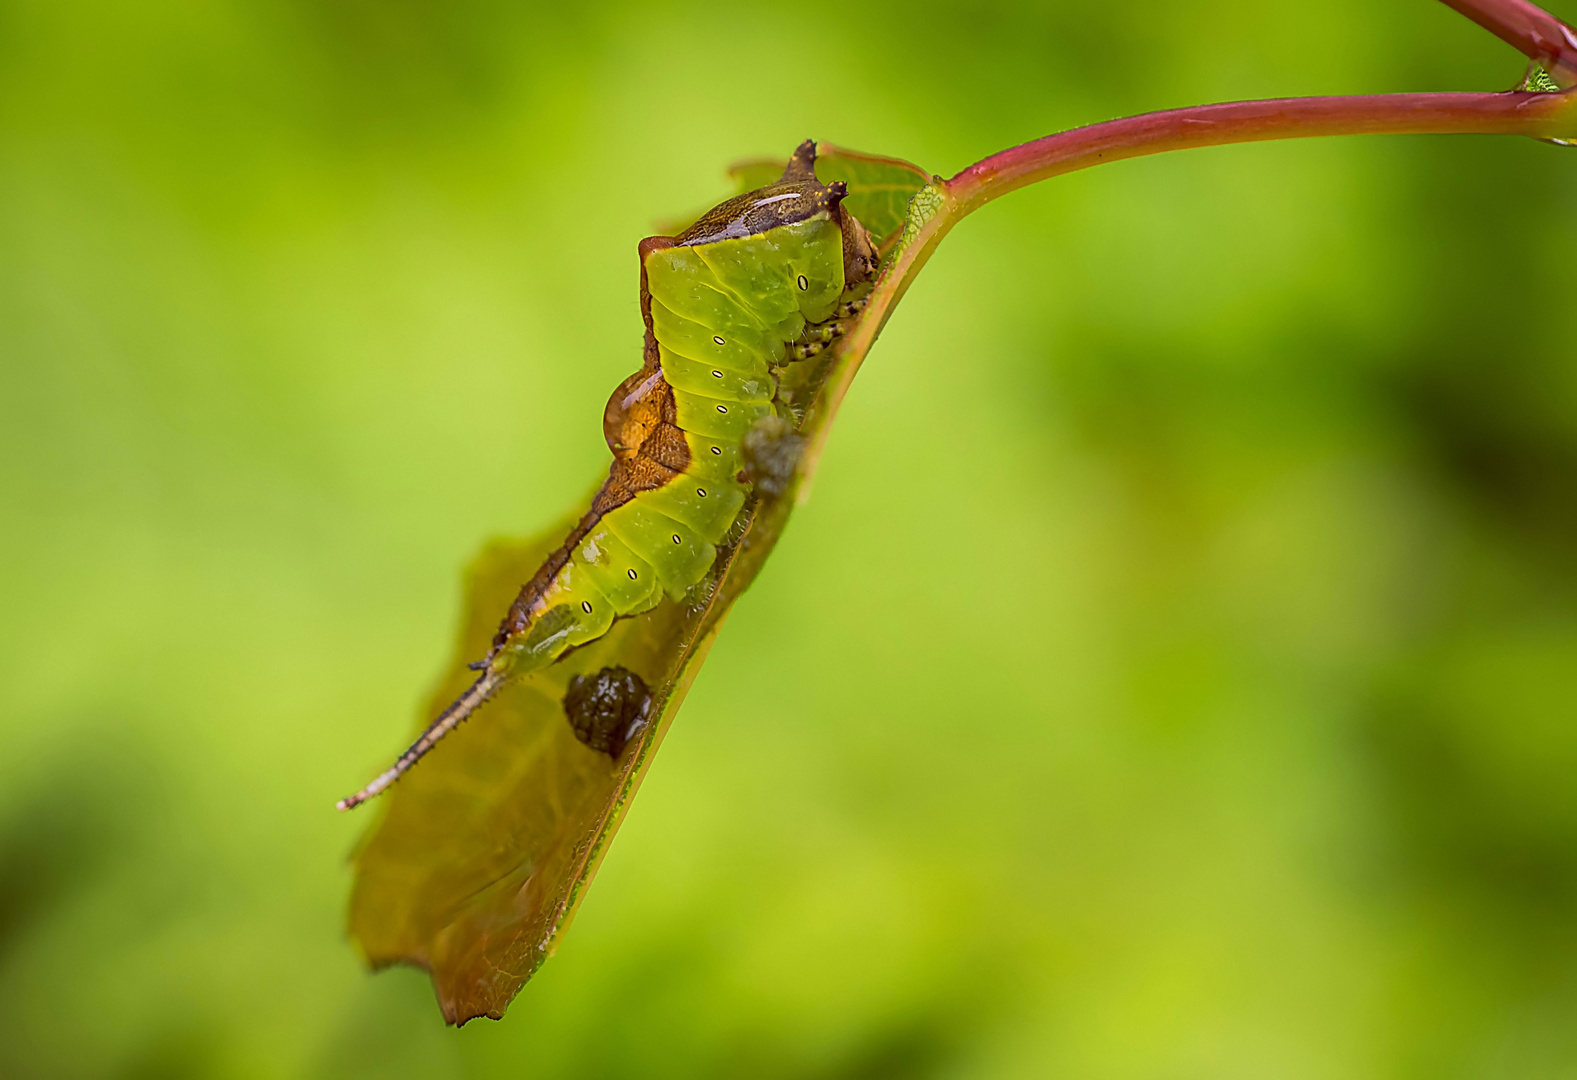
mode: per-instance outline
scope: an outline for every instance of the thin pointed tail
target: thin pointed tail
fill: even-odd
[[[441,739],[466,719],[502,686],[505,680],[490,669],[483,672],[476,682],[429,725],[415,743],[397,759],[393,765],[356,794],[337,802],[337,808],[342,811],[349,810],[378,795],[407,771]]]

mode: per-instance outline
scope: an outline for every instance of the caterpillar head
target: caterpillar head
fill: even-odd
[[[859,284],[874,276],[879,264],[879,256],[871,234],[841,203],[837,209],[843,241],[844,276],[846,289]]]
[[[848,188],[842,180],[823,186],[815,175],[816,143],[808,139],[795,150],[781,178],[773,184],[736,197],[717,206],[674,239],[677,245],[696,245],[764,233],[776,227],[798,223],[827,212],[837,221],[844,236],[845,283],[854,284],[868,277],[876,266],[875,250],[868,232],[841,205]]]
[[[876,245],[868,231],[842,203],[848,189],[843,181],[836,181],[824,189],[836,195],[827,201],[839,225],[843,240],[845,288],[859,284],[873,275],[879,264]],[[792,156],[779,183],[806,182],[818,186],[814,169],[816,146],[814,140],[806,140],[799,145]]]

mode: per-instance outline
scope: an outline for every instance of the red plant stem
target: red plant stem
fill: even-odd
[[[1082,127],[1029,142],[983,159],[941,184],[940,198],[911,223],[891,262],[884,269],[863,316],[839,351],[850,360],[838,366],[815,410],[834,414],[867,352],[918,271],[950,229],[972,211],[994,199],[1035,182],[1099,164],[1180,149],[1279,139],[1366,134],[1510,134],[1577,142],[1577,88],[1557,93],[1434,93],[1280,99],[1217,104],[1152,113]],[[1577,32],[1525,0],[1443,0],[1451,6],[1549,67],[1558,84],[1577,85]],[[802,500],[831,425],[806,423],[813,432],[803,460]]]
[[[1547,65],[1556,81],[1565,87],[1577,83],[1577,30],[1526,0],[1441,0],[1446,4],[1530,57]]]
[[[1363,134],[1518,134],[1544,138],[1577,138],[1577,91],[1554,94],[1520,93],[1437,93],[1280,99],[1216,104],[1151,113],[1078,128],[1019,145],[971,165],[946,182],[946,191],[955,204],[957,217],[1011,191],[1048,178],[1106,162],[1181,149],[1277,139]]]

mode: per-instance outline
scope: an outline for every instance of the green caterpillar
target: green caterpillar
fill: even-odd
[[[651,237],[640,242],[641,308],[646,328],[642,368],[617,387],[604,412],[604,433],[615,459],[588,512],[521,591],[503,620],[473,686],[438,717],[393,766],[339,807],[346,810],[381,792],[511,679],[547,666],[571,649],[607,634],[615,619],[640,614],[667,599],[678,601],[705,579],[748,497],[781,493],[782,475],[760,475],[748,465],[746,448],[793,432],[794,416],[778,396],[778,378],[787,365],[813,356],[843,332],[865,304],[878,262],[871,235],[842,204],[848,190],[842,181],[823,186],[815,177],[815,141],[799,145],[778,182],[721,203],[676,237]],[[782,470],[783,453],[761,455]]]

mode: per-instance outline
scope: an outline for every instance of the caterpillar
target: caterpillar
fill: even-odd
[[[470,666],[481,674],[385,772],[337,806],[347,810],[380,793],[511,680],[542,668],[609,631],[615,620],[640,614],[667,600],[678,602],[703,583],[748,499],[781,495],[793,467],[795,416],[778,385],[788,366],[811,359],[845,332],[866,303],[879,261],[871,234],[843,204],[848,189],[842,180],[823,186],[815,176],[816,143],[809,139],[796,149],[778,181],[719,204],[675,236],[652,236],[640,241],[640,307],[645,329],[641,369],[618,385],[604,409],[603,433],[614,458],[606,480],[566,539],[522,588],[498,627],[487,656]]]

